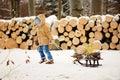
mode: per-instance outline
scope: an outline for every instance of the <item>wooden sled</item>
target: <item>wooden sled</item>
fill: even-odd
[[[82,65],[88,67],[94,67],[101,66],[101,64],[99,64],[99,60],[103,60],[101,57],[101,53],[99,52],[94,52],[90,53],[86,53],[82,54],[74,53],[75,54],[71,57],[75,58],[73,62],[75,65],[76,63],[77,62]],[[85,63],[84,63],[80,61],[85,60]]]

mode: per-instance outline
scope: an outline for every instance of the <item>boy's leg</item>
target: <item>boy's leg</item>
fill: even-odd
[[[39,46],[38,49],[37,49],[40,54],[41,59],[40,63],[41,63],[45,62],[46,58],[45,60],[45,55],[43,51],[43,46]]]
[[[53,58],[49,48],[48,45],[44,45],[43,49],[47,55],[48,61],[49,59],[48,64],[50,61],[50,64],[53,63]]]

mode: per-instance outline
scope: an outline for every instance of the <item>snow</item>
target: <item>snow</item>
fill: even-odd
[[[9,22],[9,24],[12,20],[16,20],[18,22],[22,21],[24,19],[28,20],[31,19],[35,19],[35,16],[29,16],[27,17],[23,17],[13,18],[10,20],[8,20],[0,19],[0,22]],[[46,19],[46,22],[51,25],[52,25],[55,20],[57,20],[57,17],[54,15],[50,15],[52,16],[48,16]]]
[[[15,49],[12,49],[8,50],[0,50],[0,78],[2,78],[2,80],[79,80],[77,79],[82,80],[120,80],[120,51],[114,50],[107,50],[101,51],[101,56],[103,59],[104,60],[100,60],[100,64],[102,64],[102,66],[96,67],[85,67],[77,63],[78,64],[73,64],[73,60],[74,60],[71,56],[73,55],[74,51],[72,50],[52,50],[51,52],[53,56],[55,63],[53,64],[40,64],[38,63],[40,59],[39,52],[38,54],[37,50],[27,50]],[[14,61],[15,65],[11,64],[7,66],[6,67],[6,62],[7,60],[11,60]],[[26,64],[26,59],[29,59],[30,61],[30,63]],[[27,57],[29,56],[30,58]]]

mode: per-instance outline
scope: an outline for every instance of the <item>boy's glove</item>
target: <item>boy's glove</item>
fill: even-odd
[[[49,44],[53,44],[54,42],[53,38],[52,40],[49,40]]]

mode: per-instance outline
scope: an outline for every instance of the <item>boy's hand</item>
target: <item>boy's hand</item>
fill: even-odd
[[[52,40],[49,41],[49,44],[53,44],[54,42],[53,38]]]

